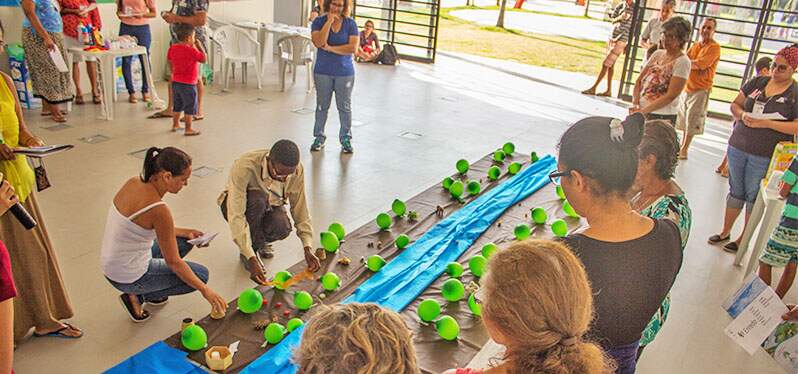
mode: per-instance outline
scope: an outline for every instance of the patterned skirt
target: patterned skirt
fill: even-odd
[[[27,28],[23,28],[22,39],[26,57],[25,58],[30,70],[32,85],[35,92],[35,96],[40,98],[50,104],[58,104],[68,102],[72,100],[73,96],[71,92],[71,80],[68,72],[62,73],[56,67],[42,38],[34,31]],[[68,61],[63,41],[63,37],[61,33],[48,32],[53,41],[61,53],[65,61]]]

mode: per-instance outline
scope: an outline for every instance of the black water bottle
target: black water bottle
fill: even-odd
[[[9,209],[22,226],[27,230],[34,228],[37,224],[36,220],[32,217],[20,203],[17,203],[12,206]],[[4,179],[4,175],[0,172],[0,184]]]

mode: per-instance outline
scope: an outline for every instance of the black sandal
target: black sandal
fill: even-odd
[[[149,312],[142,309],[142,313],[140,316],[136,315],[132,304],[127,294],[124,293],[119,296],[119,300],[125,308],[129,316],[133,322],[138,323],[144,322],[150,318],[151,316]],[[139,296],[139,302],[141,299]]]
[[[728,252],[729,253],[736,253],[738,250],[738,246],[736,242],[730,242],[723,246],[724,251]]]
[[[146,304],[156,306],[160,306],[165,304],[169,301],[168,296],[160,299],[150,300],[145,301]]]
[[[727,237],[722,237],[718,234],[714,234],[716,235],[712,235],[708,240],[708,243],[713,245],[716,244],[729,240],[730,236],[730,235],[725,236]]]

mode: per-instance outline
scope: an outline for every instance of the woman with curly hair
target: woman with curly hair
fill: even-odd
[[[416,374],[420,372],[416,360],[411,333],[404,321],[398,314],[374,304],[351,303],[320,307],[305,327],[301,343],[295,354],[294,361],[298,367],[297,374],[336,374],[340,373],[369,374]]]

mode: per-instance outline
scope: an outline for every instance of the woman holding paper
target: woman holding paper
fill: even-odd
[[[731,111],[735,119],[733,131],[728,145],[729,191],[727,199],[723,227],[719,233],[711,236],[708,240],[710,244],[719,244],[730,239],[731,230],[742,209],[746,208],[745,219],[746,225],[760,187],[760,182],[766,175],[775,146],[780,142],[792,142],[794,137],[798,132],[798,86],[792,77],[798,67],[798,45],[793,44],[780,50],[773,59],[770,76],[755,77],[744,84],[731,106]],[[728,242],[723,248],[728,252],[736,252],[740,243],[741,237],[734,241]]]
[[[168,296],[186,294],[198,289],[211,305],[213,314],[223,314],[226,309],[226,301],[206,284],[209,277],[208,269],[202,265],[182,260],[194,247],[188,241],[200,237],[204,234],[197,230],[176,228],[170,210],[162,199],[166,192],[176,194],[187,184],[191,174],[191,158],[181,150],[172,147],[162,148],[151,147],[146,154],[142,175],[129,179],[116,195],[108,214],[101,251],[101,266],[105,276],[114,287],[123,292],[119,298],[133,322],[143,322],[150,318],[150,313],[143,309],[143,304],[160,305],[168,302]]]
[[[117,15],[121,21],[119,35],[127,35],[135,37],[139,46],[145,46],[149,55],[149,50],[151,42],[151,33],[149,24],[149,20],[156,17],[157,11],[154,0],[117,0]],[[123,57],[122,62],[122,70],[125,82],[129,95],[129,103],[135,103],[138,101],[135,96],[135,89],[133,83],[131,71],[131,65],[132,57]],[[147,78],[142,67],[142,84],[141,88],[142,100],[149,101],[149,90]],[[149,61],[140,55],[139,60],[142,66]]]
[[[35,176],[25,156],[13,154],[13,148],[39,146],[44,143],[29,131],[25,124],[21,109],[11,77],[0,72],[0,129],[2,133],[0,144],[0,171],[5,179],[12,185],[21,204],[39,224],[28,232],[11,214],[0,216],[0,241],[4,242],[8,247],[16,285],[19,295],[14,302],[14,340],[19,341],[28,334],[31,328],[35,328],[34,336],[54,336],[72,338],[82,337],[82,330],[62,320],[73,317],[73,310],[67,294],[54,248],[47,231],[43,216],[37,203]]]
[[[66,122],[65,114],[61,110],[59,106],[73,100],[70,88],[70,82],[68,70],[65,63],[67,59],[62,34],[63,24],[55,0],[21,0],[21,6],[26,17],[23,22],[22,39],[28,65],[30,70],[33,88],[38,96],[43,100],[43,115],[51,115],[53,120],[57,122]]]

